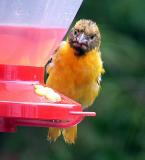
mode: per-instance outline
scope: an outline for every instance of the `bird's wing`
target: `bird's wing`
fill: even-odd
[[[97,80],[97,83],[100,87],[101,79],[101,75],[100,75]]]
[[[51,69],[53,68],[55,60],[59,51],[66,43],[65,41],[62,41],[60,45],[59,46],[50,57],[48,61],[45,66],[45,70],[44,81],[46,84],[46,81],[49,75]]]
[[[103,67],[103,61],[102,63],[102,69],[100,74],[96,81],[99,86],[100,86],[102,74],[106,73],[105,72],[105,71]],[[101,58],[101,51],[99,50],[98,52]]]

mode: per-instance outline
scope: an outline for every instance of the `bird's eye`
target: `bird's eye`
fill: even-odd
[[[91,35],[90,38],[92,41],[95,37],[95,35]]]
[[[77,35],[78,34],[78,30],[74,30],[74,35]]]

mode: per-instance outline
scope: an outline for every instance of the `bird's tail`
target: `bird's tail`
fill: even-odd
[[[63,129],[62,133],[64,138],[65,142],[69,144],[74,144],[77,137],[77,125],[74,126],[69,128]]]
[[[53,127],[49,128],[48,133],[47,140],[51,142],[55,142],[57,139],[61,134],[61,129],[59,128],[51,128]]]
[[[61,135],[61,130],[62,132],[62,134],[66,143],[70,144],[74,144],[77,137],[77,125],[75,126],[64,129],[56,128],[49,128],[47,140],[48,138],[48,141],[53,142],[55,142],[60,135]]]

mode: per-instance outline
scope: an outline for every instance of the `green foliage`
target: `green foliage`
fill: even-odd
[[[79,125],[77,141],[75,145],[66,145],[61,138],[55,143],[50,144],[46,141],[47,129],[37,128],[21,128],[14,134],[1,134],[0,157],[1,160],[25,160],[29,159],[34,160],[66,160],[64,159],[75,160],[85,159],[94,160],[145,160],[145,81],[145,22],[145,16],[144,18],[145,5],[144,0],[97,0],[85,0],[77,15],[75,21],[81,18],[89,18],[96,21],[100,29],[102,36],[101,52],[106,72],[103,77],[101,94],[97,99],[94,105],[90,110],[96,111],[98,117],[94,118],[88,118]]]

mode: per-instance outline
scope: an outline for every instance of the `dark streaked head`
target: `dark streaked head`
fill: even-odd
[[[68,36],[68,40],[70,44],[70,46],[76,50],[76,55],[81,56],[81,55],[85,55],[88,52],[96,48],[99,49],[101,41],[101,38],[100,33],[98,27],[95,22],[91,21],[92,20],[80,19],[71,30],[69,35]]]

